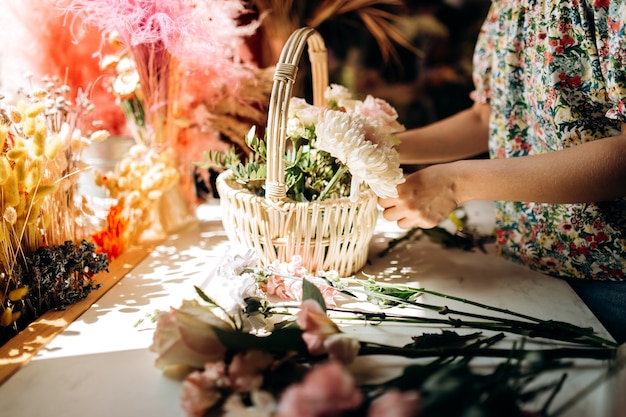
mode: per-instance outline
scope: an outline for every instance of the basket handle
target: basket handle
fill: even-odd
[[[288,109],[298,68],[297,65],[302,55],[305,43],[308,45],[308,53],[311,67],[313,86],[313,105],[320,107],[324,105],[324,92],[328,84],[328,73],[327,52],[325,44],[320,34],[313,28],[304,27],[293,32],[283,48],[274,73],[273,84],[268,111],[267,132],[267,173],[265,197],[274,201],[286,199],[285,171],[284,156],[285,152],[286,130],[288,115]]]

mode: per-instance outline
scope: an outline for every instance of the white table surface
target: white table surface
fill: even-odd
[[[166,378],[153,365],[156,356],[147,349],[152,340],[154,325],[149,318],[155,311],[178,307],[184,298],[195,298],[194,284],[206,289],[217,267],[233,250],[225,235],[216,205],[209,204],[198,208],[199,224],[197,228],[168,238],[80,317],[43,349],[26,365],[0,387],[0,416],[31,417],[126,416],[175,417],[184,415],[179,404],[180,383]],[[363,270],[383,280],[406,282],[406,276],[419,286],[547,319],[561,320],[577,325],[594,327],[601,334],[608,337],[606,332],[577,296],[564,282],[534,272],[493,255],[493,247],[487,247],[489,253],[448,249],[425,238],[406,244],[382,258],[377,256],[390,239],[403,234],[395,225],[380,219],[370,250],[370,263]],[[621,377],[600,386],[567,413],[565,417],[622,417],[626,415],[626,402],[619,393],[626,388],[626,377],[622,371]],[[347,330],[363,335],[371,334],[377,341],[401,345],[410,342],[410,336],[432,328],[385,326],[356,325]],[[595,364],[569,372],[568,382],[555,403],[563,401],[585,386],[602,372],[602,367]],[[491,206],[482,203],[466,207],[470,217],[484,228],[490,228]],[[441,300],[425,296],[421,302],[442,304]]]

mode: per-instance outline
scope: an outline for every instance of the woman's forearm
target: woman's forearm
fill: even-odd
[[[502,159],[461,161],[454,162],[459,203],[476,199],[553,203],[575,203],[605,201],[626,196],[626,136],[616,136],[582,144],[571,148],[539,155]]]
[[[488,150],[488,130],[489,108],[487,104],[477,104],[468,109],[450,117],[421,128],[414,129],[397,134],[402,143],[398,146],[401,162],[405,164],[429,164],[454,161],[480,155]]]

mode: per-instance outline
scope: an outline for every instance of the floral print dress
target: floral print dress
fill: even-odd
[[[626,5],[623,1],[595,0],[494,0],[477,42],[474,58],[474,100],[489,103],[491,108],[489,152],[492,158],[507,158],[551,152],[619,134],[621,122],[626,122]],[[626,269],[626,198],[593,204],[552,204],[497,202],[497,241],[500,254],[523,263],[536,270],[556,276],[600,280],[624,280]]]

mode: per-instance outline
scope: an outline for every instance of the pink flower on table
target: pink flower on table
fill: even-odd
[[[312,300],[306,300],[301,304],[301,308],[297,315],[297,323],[303,332],[302,337],[310,353],[314,355],[319,355],[327,353],[331,359],[347,364],[352,362],[359,352],[360,344],[358,340],[349,337],[342,333],[334,322],[329,318],[316,301]]]
[[[251,406],[247,406],[243,401],[240,394],[232,394],[226,399],[222,408],[222,417],[272,417],[276,407],[276,402],[272,394],[264,391],[257,390],[250,393]]]
[[[187,413],[188,417],[202,416],[221,399],[222,393],[226,391],[235,392],[255,392],[262,386],[263,378],[261,372],[267,369],[273,362],[273,358],[269,353],[258,350],[251,350],[244,353],[235,354],[231,363],[227,365],[222,361],[206,363],[203,371],[196,371],[188,375],[184,381],[181,399],[182,407]]]
[[[421,398],[419,393],[415,391],[407,391],[403,392],[394,389],[386,392],[379,397],[375,399],[369,407],[367,417],[413,417],[419,415],[420,403]]]
[[[302,263],[302,257],[295,254],[290,262],[286,262],[274,261],[271,266],[271,270],[275,271],[276,275],[267,276],[265,284],[263,284],[263,288],[267,295],[276,296],[284,300],[289,300],[300,301],[302,298],[302,279],[309,278],[309,273]],[[334,288],[324,285],[318,285],[318,288],[322,294],[327,305],[336,305],[335,297],[338,293]],[[282,276],[287,276],[293,278],[286,278]]]
[[[224,383],[225,376],[225,365],[222,361],[221,362],[207,363],[203,372],[196,371],[188,375],[182,384],[181,405],[187,417],[201,417],[221,399],[221,394],[219,390]]]
[[[331,361],[313,369],[307,374],[301,383],[292,385],[285,390],[281,396],[275,417],[331,417],[340,416],[343,411],[356,409],[361,404],[363,397],[361,392],[357,387],[353,377],[337,362]]]
[[[307,345],[309,352],[314,355],[318,355],[327,353],[323,345],[325,339],[332,335],[340,333],[338,326],[331,320],[316,301],[312,300],[305,300],[301,305],[300,311],[298,311],[296,321],[303,333],[302,337]]]
[[[239,353],[234,356],[232,361],[229,366],[228,370],[229,382],[229,387],[232,391],[239,392],[248,392],[256,390],[260,388],[263,382],[263,377],[260,372],[265,370],[273,363],[274,359],[271,354],[260,350],[251,350],[244,353]]]
[[[163,312],[159,314],[152,344],[149,349],[158,354],[155,365],[158,369],[164,369],[171,365],[182,365],[194,368],[201,369],[206,362],[211,362],[223,359],[226,349],[220,342],[213,329],[217,328],[225,330],[233,330],[230,325],[212,313],[210,309],[200,304],[195,300],[185,300],[179,309],[172,308],[167,312]]]

